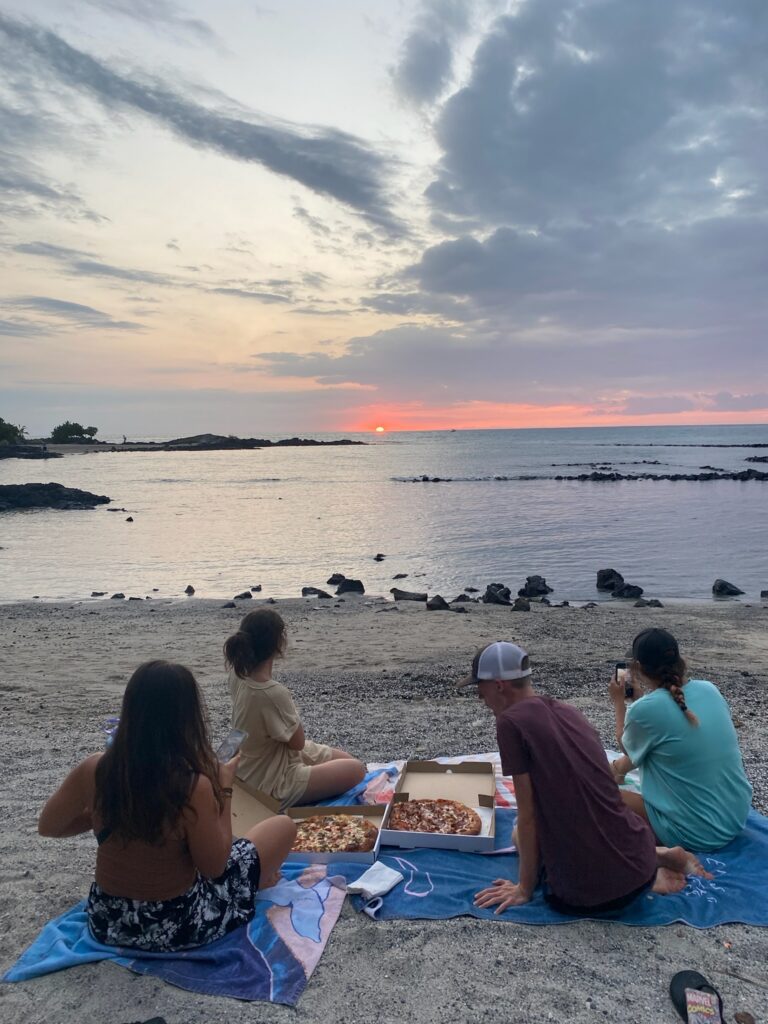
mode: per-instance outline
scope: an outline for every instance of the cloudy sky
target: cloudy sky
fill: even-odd
[[[768,422],[766,333],[768,249],[768,3],[759,0],[368,0],[0,0],[0,415],[40,433],[66,417],[99,425],[102,433],[263,432],[661,423]]]

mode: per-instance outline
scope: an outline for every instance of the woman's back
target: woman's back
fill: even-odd
[[[118,837],[111,835],[99,844],[96,861],[95,881],[106,894],[135,900],[156,901],[174,898],[188,890],[195,880],[196,872],[184,835],[170,835],[157,845],[134,840],[125,843]]]
[[[751,802],[752,790],[745,774],[737,737],[726,701],[711,682],[691,679],[682,689],[687,707],[698,718],[698,725],[692,725],[668,691],[661,687],[646,694],[628,708],[623,741],[626,752],[634,764],[640,768],[642,793],[650,823],[659,839],[666,845],[681,845],[699,851],[718,849],[733,839],[744,826]]]

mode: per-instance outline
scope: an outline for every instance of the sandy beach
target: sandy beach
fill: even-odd
[[[697,969],[712,979],[723,994],[729,1020],[741,1009],[762,1020],[768,1008],[768,930],[732,925],[701,932],[682,926],[643,930],[592,922],[542,928],[473,920],[373,923],[348,903],[297,1009],[197,996],[107,963],[78,968],[27,983],[0,986],[0,1019],[25,1024],[89,1020],[137,1021],[159,1014],[169,1022],[270,1022],[465,1021],[670,1021],[676,1019],[667,995],[668,980],[679,968]],[[613,743],[613,715],[605,690],[613,661],[623,657],[634,633],[648,624],[662,625],[677,635],[693,675],[717,682],[730,703],[758,810],[768,812],[768,750],[765,718],[768,671],[768,608],[731,602],[638,609],[607,603],[591,609],[533,607],[529,614],[473,604],[465,615],[348,596],[344,603],[294,600],[276,604],[288,622],[290,646],[279,675],[292,689],[309,736],[344,747],[367,761],[480,752],[495,749],[494,719],[475,697],[459,695],[454,688],[478,644],[497,638],[515,639],[531,652],[539,691],[570,700],[587,714],[608,746]],[[6,605],[0,620],[0,706],[4,722],[2,760],[3,867],[0,876],[0,958],[5,971],[48,921],[87,894],[96,850],[90,835],[54,842],[37,836],[36,817],[45,799],[79,758],[103,747],[102,721],[118,711],[124,685],[138,662],[159,656],[189,664],[203,685],[215,737],[226,731],[229,709],[220,647],[253,600],[234,610],[194,598],[186,601],[100,602]]]

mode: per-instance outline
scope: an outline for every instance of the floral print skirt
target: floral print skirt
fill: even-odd
[[[225,870],[218,878],[208,879],[198,875],[191,888],[178,897],[160,901],[142,901],[108,895],[94,882],[89,893],[87,908],[90,931],[95,939],[104,944],[131,948],[149,952],[170,952],[202,946],[218,939],[237,927],[250,921],[255,911],[255,895],[259,887],[260,867],[258,852],[248,839],[235,839]]]

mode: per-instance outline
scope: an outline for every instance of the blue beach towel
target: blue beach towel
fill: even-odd
[[[151,975],[189,991],[249,1000],[260,1000],[295,1005],[317,964],[346,897],[343,877],[328,875],[326,865],[308,867],[290,866],[278,885],[259,892],[257,912],[251,923],[204,947],[175,954],[153,954],[103,945],[93,940],[88,929],[84,901],[46,925],[43,931],[2,979],[7,982],[23,981],[76,965],[109,959],[138,973]]]
[[[740,923],[768,927],[768,819],[752,810],[744,832],[723,850],[699,856],[704,867],[715,876],[712,880],[690,877],[686,888],[679,894],[664,896],[645,893],[621,911],[583,917],[639,926],[660,926],[681,922],[697,928],[707,928],[727,923]],[[376,920],[409,919],[443,919],[464,916],[535,925],[565,924],[578,918],[559,914],[550,908],[539,891],[529,904],[509,909],[499,916],[492,910],[473,907],[474,894],[500,877],[516,881],[518,876],[518,857],[513,854],[484,855],[429,849],[407,850],[383,847],[379,859],[404,875],[404,880],[385,896]],[[497,845],[507,845],[515,817],[515,811],[500,808],[496,813]],[[348,882],[357,876],[341,865],[334,866],[346,873]],[[362,907],[362,899],[355,897],[356,906]]]

